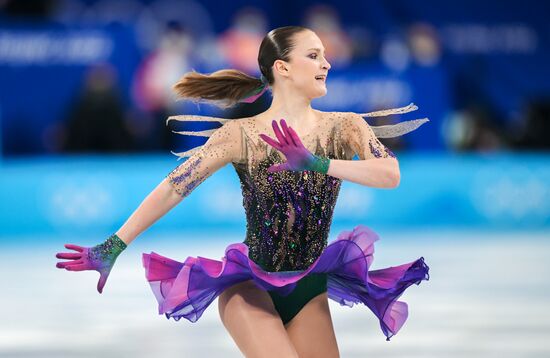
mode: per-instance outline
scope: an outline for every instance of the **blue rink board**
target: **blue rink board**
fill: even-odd
[[[344,181],[335,210],[333,226],[348,227],[358,224],[396,229],[444,228],[449,227],[497,230],[550,230],[550,156],[539,154],[489,154],[483,155],[433,154],[397,154],[400,163],[401,181],[399,187],[392,189],[378,189]],[[145,198],[172,169],[183,162],[171,155],[93,156],[23,157],[0,162],[0,238],[15,235],[85,235],[97,233],[104,234],[117,230]],[[207,179],[177,206],[154,224],[147,232],[199,231],[207,226],[209,231],[228,230],[244,233],[245,219],[238,177],[232,166],[227,165]]]

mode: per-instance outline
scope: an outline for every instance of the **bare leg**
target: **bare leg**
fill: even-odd
[[[287,333],[268,293],[262,290],[250,280],[230,287],[220,294],[218,298],[218,305],[220,316],[225,327],[245,357],[254,358],[275,357],[280,358],[284,357],[293,358],[299,357]]]
[[[292,342],[298,353],[300,358],[308,358],[312,357],[321,358],[336,358],[340,356],[335,335],[329,308],[327,291],[318,295],[308,302],[292,320],[285,325],[285,327]]]

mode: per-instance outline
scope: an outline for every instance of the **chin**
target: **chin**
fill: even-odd
[[[326,95],[327,94],[327,90],[326,89],[323,91],[318,91],[318,90],[314,92],[313,96],[312,94],[312,99],[322,97]]]
[[[327,94],[327,90],[326,86],[320,86],[317,84],[314,86],[307,86],[302,87],[302,93],[306,93],[309,98],[313,99],[325,96]]]

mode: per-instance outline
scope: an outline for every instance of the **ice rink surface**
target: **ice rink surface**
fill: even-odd
[[[329,300],[341,357],[499,357],[550,357],[550,266],[547,261],[550,250],[550,234],[546,232],[497,233],[493,232],[449,231],[379,232],[381,239],[375,245],[373,269],[397,265],[423,256],[430,267],[430,280],[408,288],[400,299],[409,304],[409,316],[402,329],[387,342],[374,315],[365,305],[358,305],[350,308]],[[178,322],[158,314],[157,303],[145,278],[141,260],[141,253],[152,251],[183,262],[188,255],[221,259],[226,244],[243,241],[236,237],[223,238],[203,236],[193,239],[176,234],[161,237],[141,236],[119,257],[102,294],[97,293],[96,286],[99,275],[96,271],[73,272],[57,269],[55,252],[66,251],[62,245],[67,242],[85,245],[94,242],[92,238],[74,240],[43,238],[22,241],[21,245],[3,240],[0,264],[2,276],[0,335],[0,357],[207,357],[243,357],[219,319],[216,299],[196,324],[183,319]]]

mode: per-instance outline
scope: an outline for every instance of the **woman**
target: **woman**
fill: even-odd
[[[224,108],[239,102],[252,102],[271,86],[274,100],[268,110],[256,116],[232,120],[199,116],[177,116],[168,118],[183,121],[217,121],[224,124],[218,129],[199,132],[176,132],[181,134],[210,136],[206,144],[177,155],[188,159],[174,169],[142,203],[121,228],[103,243],[90,248],[69,244],[64,246],[79,253],[59,253],[56,257],[70,260],[56,265],[71,271],[96,270],[101,273],[97,288],[101,293],[116,258],[136,237],[177,204],[209,176],[225,164],[232,163],[240,179],[247,222],[246,240],[228,246],[221,261],[200,257],[188,257],[184,263],[153,253],[142,255],[146,276],[159,303],[159,313],[178,320],[183,317],[194,323],[217,296],[221,321],[246,357],[335,357],[339,355],[328,304],[328,297],[344,305],[365,304],[376,314],[387,340],[400,329],[407,317],[407,304],[396,300],[407,287],[429,279],[428,268],[422,257],[410,263],[369,272],[377,234],[364,225],[339,234],[335,241],[326,245],[334,208],[342,180],[380,188],[394,188],[400,183],[399,167],[395,155],[375,137],[392,137],[414,130],[428,119],[404,122],[393,126],[370,127],[359,114],[348,112],[322,112],[311,108],[310,100],[327,94],[325,82],[330,65],[324,57],[324,48],[316,34],[307,28],[291,26],[272,30],[262,41],[258,57],[262,78],[257,79],[235,70],[222,70],[209,75],[188,72],[174,87],[180,97],[213,102]],[[373,116],[408,112],[417,108],[411,104],[407,107],[363,114]],[[351,160],[357,154],[360,160]]]

